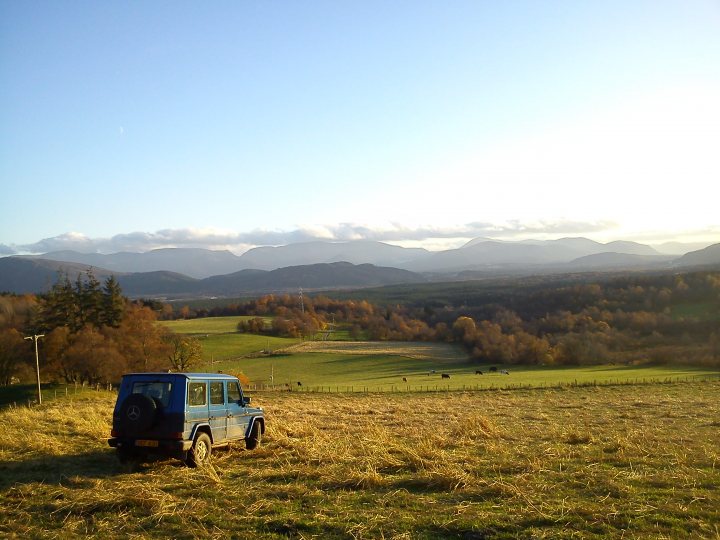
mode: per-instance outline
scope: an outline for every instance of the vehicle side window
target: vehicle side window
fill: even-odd
[[[190,382],[188,385],[188,405],[193,406],[199,406],[206,405],[207,401],[206,400],[207,391],[206,390],[206,382]]]
[[[227,386],[228,392],[228,402],[238,402],[241,398],[240,388],[238,383],[234,382],[228,382]]]
[[[210,382],[210,403],[213,405],[221,405],[225,404],[224,389],[224,382]]]

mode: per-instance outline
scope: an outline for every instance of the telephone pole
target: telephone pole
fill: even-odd
[[[24,337],[25,340],[32,340],[34,343],[36,362],[37,389],[38,405],[42,404],[41,386],[40,377],[38,347],[37,343],[39,338],[46,336],[44,335],[35,335],[28,337]]]

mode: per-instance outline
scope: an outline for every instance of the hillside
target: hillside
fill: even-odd
[[[38,256],[20,256],[31,259],[42,259],[76,263],[126,273],[168,271],[199,279],[235,273],[242,270],[252,269],[269,271],[287,267],[342,262],[399,268],[415,272],[442,273],[454,273],[471,270],[529,272],[544,271],[548,268],[535,268],[563,265],[584,256],[606,253],[614,253],[658,258],[658,262],[664,262],[667,257],[648,245],[626,241],[609,242],[605,244],[581,237],[550,240],[502,241],[485,238],[473,239],[460,248],[432,252],[419,248],[407,248],[376,241],[357,241],[339,242],[317,241],[275,246],[256,247],[239,256],[227,251],[179,248],[158,249],[142,253],[121,252],[112,254],[82,253],[71,251],[57,251]],[[683,253],[681,245],[677,244],[674,249]],[[626,260],[622,260],[622,268],[627,266]]]
[[[39,256],[24,256],[35,260],[39,258],[49,260],[76,263],[105,269],[115,272],[132,273],[141,272],[167,271],[183,274],[190,277],[201,278],[235,272],[244,267],[239,257],[228,251],[218,251],[194,248],[163,248],[142,253],[120,252],[111,254],[89,253],[82,253],[68,250],[52,252]]]
[[[88,266],[83,264],[53,261],[41,259],[28,259],[17,257],[5,257],[0,259],[0,291],[19,294],[45,292],[57,281],[59,271],[65,273],[74,281],[77,275],[87,270]],[[99,279],[104,279],[113,273],[103,269],[95,269],[95,276]]]
[[[675,263],[678,266],[688,266],[711,265],[715,265],[720,264],[720,243],[718,243],[697,251],[694,251],[686,254],[679,258]]]
[[[671,256],[647,255],[610,252],[582,256],[568,263],[568,267],[574,270],[584,270],[588,269],[599,270],[612,269],[612,270],[635,269],[652,269],[659,268],[669,265],[667,264],[675,258]]]
[[[426,250],[418,248],[405,248],[380,242],[366,241],[342,242],[323,242],[318,241],[292,244],[275,247],[258,247],[250,250],[240,256],[244,268],[250,268],[270,270],[291,266],[338,262],[343,261],[355,264],[371,264],[379,266],[386,266],[403,267],[410,262],[425,258],[431,253]]]
[[[355,265],[345,262],[324,264],[294,266],[271,271],[257,270],[244,270],[230,274],[202,279],[196,279],[178,273],[165,271],[130,273],[118,273],[102,268],[93,268],[94,275],[101,280],[115,274],[125,294],[132,296],[205,296],[227,296],[225,295],[290,291],[303,287],[307,289],[338,289],[425,282],[424,277],[398,268],[379,267],[369,264]],[[81,264],[14,257],[0,258],[0,290],[14,293],[45,292],[57,281],[58,271],[65,272],[73,282],[80,273],[87,271],[89,267]]]

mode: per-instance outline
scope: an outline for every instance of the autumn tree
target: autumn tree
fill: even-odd
[[[22,335],[16,330],[12,328],[0,330],[0,385],[9,385],[21,366],[23,359],[27,357],[28,350]]]
[[[172,369],[179,371],[185,371],[198,362],[201,358],[201,346],[199,341],[195,338],[172,334],[167,340],[170,346],[168,357]]]
[[[164,327],[156,323],[157,316],[155,312],[145,306],[137,304],[131,304],[126,310],[125,315],[116,329],[105,331],[113,335],[120,351],[124,357],[129,369],[133,371],[156,371],[167,367],[167,358],[170,353],[170,346],[167,338],[169,331]]]

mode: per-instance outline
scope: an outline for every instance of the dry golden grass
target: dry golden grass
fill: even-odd
[[[463,350],[457,347],[442,343],[408,342],[377,342],[359,341],[355,342],[345,341],[304,341],[281,349],[281,351],[294,354],[305,353],[316,353],[362,355],[396,355],[414,359],[443,361],[444,360],[467,360],[467,355]]]
[[[550,390],[423,394],[341,395],[267,393],[253,398],[266,409],[268,432],[262,446],[252,453],[239,448],[216,452],[211,466],[193,471],[170,459],[133,467],[119,466],[106,444],[113,396],[105,393],[85,402],[61,400],[39,409],[10,409],[0,412],[0,429],[5,435],[0,445],[0,537],[21,538],[101,537],[106,538],[412,538],[718,538],[720,528],[720,383],[699,383]]]

